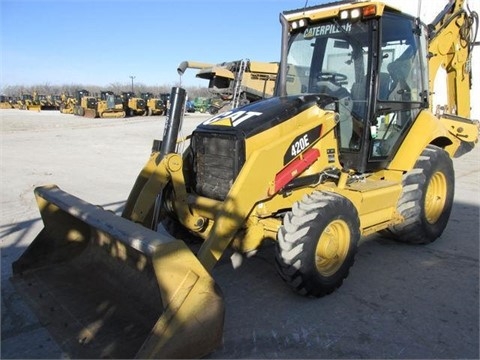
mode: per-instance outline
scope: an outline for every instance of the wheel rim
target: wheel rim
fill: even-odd
[[[315,255],[316,267],[319,273],[323,276],[330,276],[337,272],[343,263],[347,255],[350,244],[351,236],[348,224],[342,220],[334,220],[325,228],[321,235],[317,244]]]
[[[447,182],[444,174],[440,172],[436,172],[432,177],[428,185],[425,198],[425,215],[428,222],[432,224],[437,222],[443,211],[445,205],[447,193]]]

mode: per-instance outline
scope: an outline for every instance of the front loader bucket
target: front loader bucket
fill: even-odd
[[[222,338],[224,315],[223,298],[213,279],[184,242],[148,229],[68,194],[55,186],[35,188],[35,193],[44,224],[44,228],[18,260],[13,263],[13,283],[31,306],[40,320],[49,330],[67,356],[73,358],[192,358],[205,356],[219,346]]]

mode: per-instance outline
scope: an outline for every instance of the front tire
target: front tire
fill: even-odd
[[[430,144],[421,154],[412,170],[406,173],[403,178],[403,191],[397,206],[397,210],[404,218],[404,223],[392,226],[388,229],[391,237],[398,241],[414,244],[425,244],[433,242],[442,234],[448,222],[453,204],[454,192],[454,172],[452,160],[446,151]]]
[[[337,194],[321,192],[314,192],[293,205],[292,212],[287,213],[279,230],[276,255],[277,270],[286,283],[296,292],[303,295],[319,297],[329,294],[339,287],[348,275],[350,267],[353,265],[360,233],[360,225],[357,211],[353,204],[346,198]]]

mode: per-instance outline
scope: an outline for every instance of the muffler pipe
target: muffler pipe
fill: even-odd
[[[162,160],[166,155],[175,152],[176,145],[179,131],[181,127],[183,118],[183,114],[186,98],[186,90],[179,87],[173,87],[171,91],[170,100],[170,105],[165,122],[163,137],[158,161]]]
[[[162,201],[161,195],[164,184],[160,182],[156,178],[152,176],[158,166],[166,156],[175,152],[178,134],[182,124],[183,114],[186,98],[186,90],[179,87],[173,87],[170,96],[170,104],[165,121],[164,131],[162,141],[154,141],[151,158],[139,175],[130,193],[121,216],[135,222],[139,221],[145,226],[155,230],[158,223],[157,219]],[[147,206],[151,199],[155,199],[153,205],[154,217],[149,216],[149,220],[145,222],[145,219],[140,221],[137,217],[139,215],[135,210],[137,206]]]
[[[179,65],[177,69],[178,74],[181,76],[185,73],[186,69],[189,68],[201,69],[210,67],[214,66],[214,64],[198,62],[190,61],[184,61],[179,64]]]

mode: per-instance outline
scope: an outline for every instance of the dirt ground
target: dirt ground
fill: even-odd
[[[225,296],[226,312],[223,345],[208,358],[372,358],[479,359],[479,212],[480,148],[473,151],[454,161],[456,172],[456,195],[450,221],[443,235],[433,243],[425,246],[410,246],[373,236],[363,240],[348,278],[338,291],[321,299],[304,298],[294,294],[282,283],[274,268],[273,248],[267,247],[252,258],[244,259],[240,268],[234,268],[229,261],[221,261],[214,270],[214,276]],[[54,339],[27,306],[11,284],[11,266],[43,227],[32,191],[36,186],[53,183],[71,194],[119,213],[140,170],[148,158],[153,138],[162,138],[165,117],[139,117],[123,119],[87,119],[52,111],[32,112],[17,110],[0,110],[1,134],[1,197],[0,201],[1,271],[1,358],[71,358],[69,351]],[[183,124],[183,135],[188,134],[207,115],[187,114]]]

